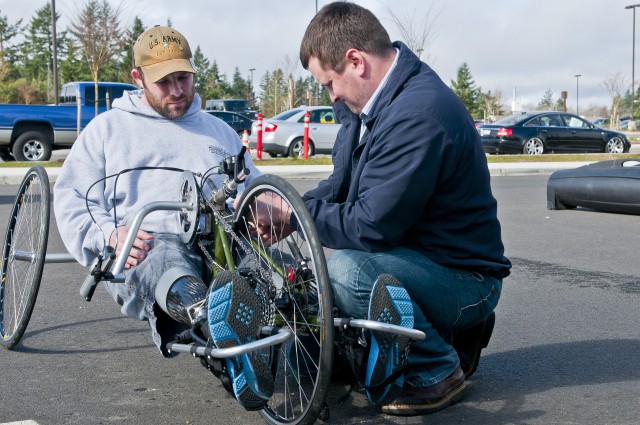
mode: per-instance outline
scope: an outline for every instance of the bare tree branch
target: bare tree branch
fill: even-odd
[[[120,26],[119,18],[121,10],[121,4],[114,9],[107,0],[89,0],[84,7],[72,21],[72,32],[79,41],[94,82],[95,92],[95,112],[97,116],[99,103],[98,94],[98,85],[100,70],[105,65],[116,55],[122,51],[123,46],[122,42],[124,33]]]
[[[435,3],[431,2],[427,11],[420,20],[418,15],[416,15],[415,10],[410,11],[405,9],[404,13],[394,11],[391,7],[386,6],[386,9],[399,31],[403,41],[422,61],[422,53],[427,51],[425,55],[425,61],[431,62],[435,59],[427,50],[434,37],[435,23],[443,9],[435,9]]]
[[[618,109],[623,100],[623,94],[628,85],[627,78],[623,76],[620,72],[609,76],[599,85],[607,91],[611,98],[612,105],[611,108],[611,116],[610,120],[612,129],[617,129],[618,123]]]

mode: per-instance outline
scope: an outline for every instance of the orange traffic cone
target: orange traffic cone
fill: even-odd
[[[250,150],[248,138],[248,131],[245,129],[243,133],[242,140],[242,145],[246,147],[246,151],[250,154]]]

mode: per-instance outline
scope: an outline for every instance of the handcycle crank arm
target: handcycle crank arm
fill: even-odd
[[[281,328],[276,334],[256,341],[232,347],[222,349],[211,347],[197,346],[190,344],[168,343],[166,350],[181,353],[189,353],[195,356],[210,356],[216,358],[228,358],[237,356],[283,343],[290,339],[294,335],[289,329]],[[263,334],[266,328],[272,329],[268,327],[263,328]]]
[[[424,332],[414,329],[396,325],[370,320],[362,319],[334,318],[334,327],[353,327],[385,332],[409,337],[415,340],[423,340],[427,338]]]

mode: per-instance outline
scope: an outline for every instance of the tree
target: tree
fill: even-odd
[[[245,99],[249,100],[251,89],[251,84],[248,78],[243,78],[240,72],[238,67],[236,67],[233,74],[232,79],[230,91],[230,97],[233,98]]]
[[[63,48],[58,51],[59,55],[61,59],[58,63],[58,72],[61,83],[76,81],[86,81],[91,80],[91,74],[87,63],[83,58],[79,42],[75,39],[71,38],[67,38],[67,41],[63,44]]]
[[[465,61],[463,64],[458,67],[456,80],[451,80],[451,87],[454,92],[462,101],[472,116],[477,116],[478,112],[478,103],[479,91],[476,87],[468,65]]]
[[[610,120],[612,129],[617,129],[618,115],[619,107],[623,99],[622,94],[628,85],[626,78],[619,72],[609,76],[599,85],[607,91],[611,98],[611,116]]]
[[[89,0],[85,7],[72,22],[72,33],[79,41],[86,61],[88,65],[95,87],[96,98],[95,105],[95,112],[97,116],[99,103],[97,97],[98,91],[98,84],[101,69],[107,65],[121,50],[123,43],[123,33],[119,23],[120,8],[113,9],[107,0]]]
[[[203,54],[200,46],[197,46],[195,51],[193,54],[193,60],[194,66],[197,72],[194,83],[195,85],[196,92],[201,95],[202,108],[206,100],[205,96],[208,94],[206,88],[212,77],[212,70],[208,59]]]
[[[547,89],[538,105],[538,109],[549,110],[553,110],[556,104],[553,99],[553,92],[549,89]]]
[[[51,17],[52,13],[51,4],[48,2],[44,7],[37,9],[26,28],[26,39],[21,48],[22,64],[22,70],[21,75],[25,77],[28,81],[35,80],[46,83],[46,99],[50,102],[59,94],[53,92],[53,36],[51,22]],[[61,50],[64,37],[57,40],[57,48]],[[60,14],[56,14],[56,21],[60,18]],[[29,88],[34,88],[31,84]]]
[[[11,71],[11,64],[15,62],[15,53],[16,49],[11,45],[11,40],[19,34],[22,30],[21,24],[22,19],[18,20],[15,24],[9,24],[7,16],[0,16],[0,81],[3,81],[8,78]]]
[[[263,77],[260,84],[261,93],[262,93],[260,100],[260,109],[265,117],[273,116],[287,109],[291,109],[288,106],[289,102],[287,96],[288,92],[283,70],[279,68],[271,72],[267,71]]]
[[[493,120],[498,116],[502,115],[504,111],[502,95],[502,91],[496,89],[493,93],[489,91],[485,93],[479,88],[480,95],[478,100],[479,108],[483,109],[482,113],[483,112],[482,116],[477,116],[477,118]]]
[[[431,3],[426,13],[421,21],[418,20],[414,10],[409,10],[405,9],[405,13],[401,15],[393,9],[397,9],[396,4],[393,8],[386,6],[387,12],[391,17],[400,33],[402,39],[407,46],[411,50],[422,60],[422,54],[428,47],[433,38],[435,23],[440,14],[441,10],[434,10],[435,3]],[[431,62],[433,58],[427,53],[425,60]]]
[[[127,82],[135,85],[136,84],[131,75],[131,70],[135,67],[132,47],[138,38],[145,30],[145,28],[140,18],[136,15],[130,28],[125,31],[123,37],[123,54],[120,55],[116,68],[118,76],[116,78],[117,81]]]

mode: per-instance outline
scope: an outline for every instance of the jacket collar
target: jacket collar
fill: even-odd
[[[397,64],[395,68],[389,76],[385,86],[378,95],[378,98],[375,102],[372,109],[368,114],[364,122],[369,129],[380,111],[388,106],[402,89],[405,83],[414,75],[419,72],[422,63],[414,53],[402,42],[397,41],[393,43],[393,47],[399,50]],[[334,111],[341,122],[352,121],[359,119],[358,115],[352,113],[346,105],[341,101],[334,103]]]

